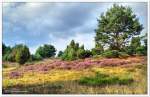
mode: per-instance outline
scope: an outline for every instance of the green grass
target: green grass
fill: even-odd
[[[105,85],[118,84],[122,85],[131,84],[129,83],[133,82],[133,78],[129,77],[124,78],[120,78],[116,76],[111,76],[113,75],[110,76],[105,74],[97,73],[96,74],[94,77],[83,77],[79,80],[79,84],[86,85],[98,86],[103,85]]]

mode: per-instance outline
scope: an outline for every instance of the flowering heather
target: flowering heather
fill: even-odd
[[[19,72],[16,72],[14,71],[10,73],[9,76],[11,78],[18,78],[23,75]]]
[[[20,76],[21,73],[30,72],[38,72],[45,73],[50,70],[55,69],[61,69],[72,70],[70,69],[76,70],[80,70],[92,67],[93,66],[101,67],[110,66],[126,66],[133,63],[135,64],[136,63],[141,63],[143,59],[139,57],[134,58],[133,56],[133,58],[125,59],[112,58],[110,59],[95,59],[89,58],[81,60],[69,61],[62,61],[58,59],[53,61],[51,61],[47,63],[34,64],[21,67],[20,69],[16,71],[12,71],[10,74],[10,76],[12,76],[16,77]]]

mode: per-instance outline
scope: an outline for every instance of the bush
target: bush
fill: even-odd
[[[77,59],[76,51],[75,51],[72,47],[69,51],[67,56],[66,57],[67,60],[73,60]]]
[[[103,52],[104,51],[99,48],[93,48],[92,51],[92,55],[99,55],[103,53]]]
[[[62,57],[63,53],[62,51],[59,51],[57,57]]]
[[[36,51],[36,54],[34,55],[39,55],[43,58],[47,58],[55,56],[55,54],[56,50],[54,46],[46,44],[44,44],[44,45],[39,47]]]
[[[137,47],[136,50],[136,54],[139,55],[147,55],[147,51],[144,46],[139,46],[141,47]]]
[[[84,77],[79,80],[79,84],[85,85],[98,86],[102,85],[117,84],[122,84],[120,85],[124,84],[123,85],[129,84],[134,81],[133,80],[131,77],[129,77],[120,79],[119,77],[115,76],[111,76],[103,74],[97,73],[96,76],[92,77]]]
[[[61,58],[64,60],[71,60],[82,59],[88,57],[90,57],[92,55],[91,51],[87,50],[84,49],[84,45],[83,44],[80,48],[79,45],[79,44],[74,42],[74,41],[73,39],[69,45],[68,45],[63,54]]]
[[[85,58],[85,52],[84,48],[78,48],[77,53],[77,57],[82,59]]]
[[[8,58],[9,54],[5,54],[4,56],[3,54],[2,60],[4,61],[8,61]]]
[[[4,56],[6,54],[10,53],[12,49],[10,48],[12,47],[6,46],[3,42],[2,44],[2,55]]]
[[[6,61],[15,62],[15,57],[11,52],[10,54],[8,53],[4,55],[3,60]]]
[[[92,54],[90,50],[83,50],[79,53],[78,58],[80,58],[82,59],[92,56]]]
[[[119,52],[116,50],[108,50],[106,51],[101,55],[107,58],[115,58],[119,57]]]
[[[18,64],[23,64],[27,61],[28,61],[30,57],[30,53],[28,47],[24,45],[19,45],[19,47],[16,52],[15,58],[16,62],[20,63]]]
[[[119,58],[126,58],[130,56],[125,52],[119,52]]]
[[[95,48],[93,48],[91,52],[92,52],[92,55],[99,55],[103,53],[104,51],[104,46],[103,48],[102,44],[96,42],[95,44]]]
[[[137,53],[136,49],[140,47],[141,47],[141,40],[140,42],[141,38],[139,37],[133,37],[129,46],[125,47],[125,52],[130,55],[131,55],[131,56],[136,54]]]
[[[37,54],[38,55],[33,55],[33,60],[37,61],[35,60],[39,61],[37,60],[42,60],[42,57],[41,56]]]
[[[131,46],[127,46],[126,48],[125,46],[125,51],[127,54],[133,56],[131,55],[135,54],[135,51],[133,47]]]
[[[135,49],[140,46],[141,46],[141,38],[139,37],[133,37],[131,41],[130,47],[131,46]]]
[[[92,56],[92,52],[89,50],[85,50],[84,54],[84,58],[91,57]]]
[[[4,61],[8,61],[9,60],[8,56],[9,58],[9,54],[11,54],[12,48],[8,46],[6,46],[3,42],[2,45],[2,60]]]
[[[31,55],[29,60],[30,62],[33,61],[37,61],[42,60],[42,57],[39,55]]]

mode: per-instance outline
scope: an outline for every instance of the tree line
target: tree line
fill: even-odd
[[[57,57],[62,59],[63,60],[70,60],[83,59],[88,57],[97,56],[97,55],[110,58],[115,57],[122,57],[124,58],[129,56],[138,55],[147,55],[147,33],[143,36],[138,36],[140,35],[142,30],[143,30],[143,26],[139,21],[136,15],[135,15],[130,7],[120,6],[116,4],[115,4],[109,9],[108,9],[106,13],[102,13],[97,20],[98,21],[98,25],[95,31],[96,34],[94,38],[95,40],[95,47],[90,50],[86,50],[83,45],[79,46],[79,43],[76,43],[73,39],[64,51],[59,51]],[[35,54],[30,54],[29,49],[26,45],[21,44],[15,45],[15,46],[11,48],[12,47],[6,46],[3,42],[2,47],[2,51],[3,56],[2,56],[4,61],[19,62],[17,63],[23,64],[28,61],[41,60],[45,58],[55,57],[56,53],[56,49],[53,45],[47,44],[45,44],[37,49]]]

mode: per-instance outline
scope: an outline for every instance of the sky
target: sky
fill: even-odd
[[[104,2],[98,3],[3,3],[3,43],[4,43],[8,46],[13,46],[21,43],[26,44],[29,48],[31,53],[34,54],[37,48],[41,45],[45,44],[49,44],[54,45],[57,50],[57,52],[61,50],[64,50],[69,43],[73,39],[81,45],[84,44],[84,45],[86,49],[90,49],[94,47],[95,45],[94,41],[95,33],[94,31],[97,27],[97,20],[101,14],[101,13],[105,13],[109,8],[111,8],[114,3],[104,3]],[[117,4],[131,7],[133,11],[137,16],[139,18],[139,22],[142,24],[144,28],[141,33],[142,34],[146,33],[148,30],[148,24],[147,20],[148,16],[147,9],[147,3],[133,3],[129,2],[131,3],[117,3]]]

